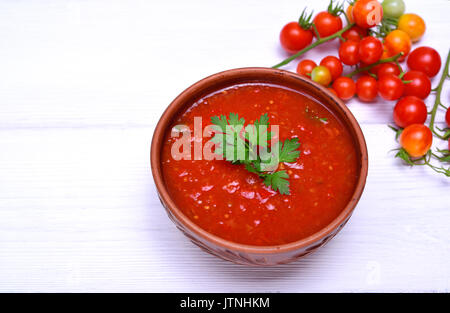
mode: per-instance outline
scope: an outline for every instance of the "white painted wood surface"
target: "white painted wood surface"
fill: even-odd
[[[157,198],[149,167],[149,149],[152,133],[160,115],[173,98],[189,85],[210,74],[227,69],[246,66],[271,66],[285,57],[278,44],[278,32],[285,23],[295,19],[306,4],[319,11],[328,1],[99,1],[0,1],[0,292],[118,291],[123,292],[222,292],[403,291],[450,291],[450,181],[424,168],[410,169],[400,164],[389,151],[396,148],[392,132],[385,125],[391,121],[392,103],[380,101],[373,104],[362,104],[355,100],[348,104],[360,122],[367,139],[370,156],[370,170],[365,192],[351,220],[339,235],[320,251],[296,263],[272,268],[249,268],[232,264],[206,254],[189,242],[170,222]],[[417,12],[426,20],[428,28],[423,44],[435,47],[444,57],[448,50],[450,1],[442,0],[406,0],[408,12]],[[318,61],[326,52],[336,54],[334,43],[307,54]],[[449,103],[450,97],[447,87],[443,99]]]

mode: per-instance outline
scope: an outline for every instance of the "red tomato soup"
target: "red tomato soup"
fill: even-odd
[[[211,117],[236,113],[248,123],[252,123],[264,113],[268,113],[270,125],[279,125],[279,136],[281,141],[297,137],[300,143],[300,155],[295,163],[281,163],[279,168],[286,170],[289,175],[290,187],[290,195],[282,195],[264,184],[262,179],[246,170],[243,165],[234,165],[225,160],[192,160],[175,160],[171,155],[171,148],[176,138],[166,135],[162,153],[162,168],[166,186],[179,209],[196,224],[205,230],[224,239],[243,244],[262,246],[286,244],[302,239],[322,229],[338,216],[347,204],[354,191],[358,175],[358,163],[353,141],[347,130],[335,116],[317,101],[299,92],[278,86],[260,83],[251,83],[233,86],[209,95],[201,99],[179,115],[173,126],[181,124],[189,126],[193,134],[194,124],[194,117],[202,117],[203,127],[210,124]],[[204,145],[210,138],[203,138]]]

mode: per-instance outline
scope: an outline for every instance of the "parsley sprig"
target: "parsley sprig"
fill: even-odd
[[[257,175],[263,179],[265,185],[270,187],[281,194],[290,195],[289,182],[289,174],[284,170],[277,170],[279,163],[294,163],[300,155],[300,151],[298,149],[300,145],[297,138],[288,139],[283,142],[278,141],[269,148],[269,143],[273,135],[269,130],[269,122],[268,113],[264,114],[252,124],[245,125],[245,118],[239,118],[238,114],[230,113],[228,117],[224,115],[218,116],[213,116],[211,120],[215,134],[211,140],[215,145],[215,153],[223,156],[225,160],[232,162],[234,164],[243,164],[248,171]]]

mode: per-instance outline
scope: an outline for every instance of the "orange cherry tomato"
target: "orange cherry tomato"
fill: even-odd
[[[370,28],[376,25],[381,22],[383,16],[383,12],[382,5],[378,1],[372,0],[357,0],[353,6],[352,11],[352,16],[355,23],[359,26],[363,28]]]
[[[403,31],[408,34],[412,42],[418,42],[424,34],[426,29],[426,26],[424,21],[421,17],[416,14],[408,13],[409,14],[404,14],[399,18],[398,25],[398,29]]]
[[[394,56],[403,51],[403,56],[399,58],[399,61],[403,61],[411,50],[412,43],[410,38],[407,33],[401,30],[394,30],[387,35],[385,39],[385,44],[388,51],[389,56]]]
[[[407,151],[410,156],[416,158],[424,156],[429,150],[431,148],[433,137],[431,130],[426,126],[422,124],[412,124],[404,129],[400,136],[399,141],[403,149]]]
[[[384,42],[383,45],[383,53],[381,57],[381,59],[384,59],[389,58],[389,52]]]
[[[353,9],[353,5],[349,5],[346,10],[346,13],[348,20],[349,23],[354,23],[353,16],[353,12],[352,14]]]

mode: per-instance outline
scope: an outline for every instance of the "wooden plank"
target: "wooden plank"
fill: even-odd
[[[391,121],[393,103],[379,101],[375,104],[363,104],[353,99],[348,105],[360,122],[366,137],[370,156],[369,175],[365,192],[353,216],[341,233],[320,251],[296,263],[272,268],[248,268],[225,262],[206,254],[187,240],[170,222],[157,198],[149,167],[149,148],[154,125],[170,101],[187,86],[208,75],[226,69],[245,66],[271,66],[285,56],[278,45],[278,32],[287,21],[295,20],[305,5],[317,12],[328,4],[327,0],[310,2],[285,0],[270,4],[257,1],[90,1],[63,2],[47,0],[38,2],[24,1],[0,2],[0,291],[98,291],[221,292],[388,291],[450,291],[450,209],[449,181],[425,168],[411,169],[402,165],[389,151],[397,146],[386,124]],[[418,12],[427,21],[427,34],[421,44],[436,47],[443,56],[448,50],[448,18],[443,12],[449,12],[450,2],[442,0],[427,1],[407,0],[408,12]],[[318,62],[326,54],[336,54],[337,42],[307,54]],[[443,99],[450,99],[447,87]]]

